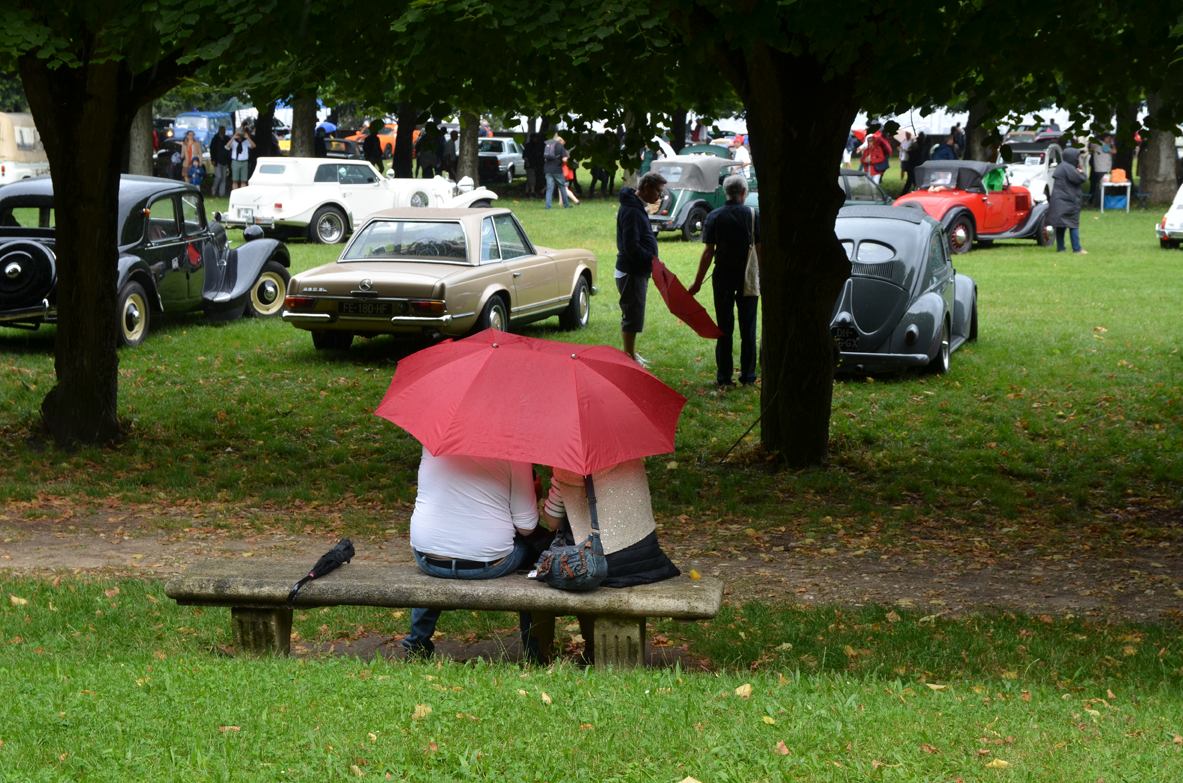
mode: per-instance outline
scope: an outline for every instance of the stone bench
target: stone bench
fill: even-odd
[[[348,605],[400,608],[422,607],[448,610],[527,611],[533,614],[533,631],[547,660],[553,648],[555,616],[595,617],[593,645],[596,666],[636,667],[644,664],[646,617],[666,617],[685,621],[714,618],[720,610],[723,584],[715,579],[693,580],[686,576],[647,585],[618,589],[602,588],[586,593],[564,592],[517,574],[493,580],[468,581],[433,578],[414,567],[353,563],[305,585],[298,594],[296,608]],[[164,593],[180,605],[230,607],[234,652],[254,656],[290,654],[292,611],[286,600],[292,585],[307,573],[305,565],[292,562],[250,562],[213,560],[197,563],[167,582]]]

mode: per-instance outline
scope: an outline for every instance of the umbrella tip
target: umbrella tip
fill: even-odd
[[[570,357],[574,359],[577,358],[577,355],[573,353],[570,355],[572,356]]]
[[[498,343],[494,343],[493,342],[492,347],[495,348],[499,347]]]

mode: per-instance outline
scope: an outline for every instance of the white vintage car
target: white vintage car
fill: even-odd
[[[411,179],[383,178],[371,164],[365,161],[278,157],[259,159],[247,186],[231,192],[227,212],[219,218],[226,226],[239,227],[254,225],[283,238],[306,237],[309,241],[326,244],[340,243],[372,213],[398,207],[461,208],[489,207],[498,196],[485,188],[474,188],[470,178],[463,178],[459,184],[438,176],[432,179]]]
[[[31,115],[26,113],[0,113],[0,185],[49,174],[50,172],[48,159]]]
[[[1062,160],[1062,149],[1058,144],[1034,143],[1011,143],[1012,162],[1006,166],[1007,177],[1010,184],[1028,188],[1033,204],[1047,201],[1054,187],[1053,173]]]
[[[1177,193],[1172,203],[1164,216],[1156,226],[1156,233],[1160,241],[1160,248],[1165,249],[1177,249],[1183,239],[1183,186]]]

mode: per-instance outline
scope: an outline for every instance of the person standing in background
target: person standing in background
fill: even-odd
[[[900,143],[899,156],[901,167],[900,179],[904,179],[909,170],[909,166],[908,162],[916,143],[910,131],[905,131],[905,139]]]
[[[659,255],[657,241],[650,224],[648,206],[660,201],[666,181],[659,173],[650,171],[641,176],[636,190],[623,186],[619,192],[620,206],[617,213],[617,257],[615,279],[620,298],[622,343],[624,352],[644,367],[648,364],[636,351],[636,338],[643,330],[648,286],[652,273],[652,260]]]
[[[369,132],[364,139],[362,145],[363,157],[375,167],[380,175],[384,173],[383,153],[379,131],[385,127],[385,123],[380,119],[374,119],[368,127]]]
[[[1101,186],[1103,177],[1111,172],[1113,157],[1113,135],[1106,133],[1101,137],[1101,143],[1095,143],[1090,146],[1091,153],[1091,171],[1089,176],[1090,188],[1090,195],[1089,204],[1095,208],[1099,208],[1102,189]]]
[[[219,126],[218,131],[211,141],[210,153],[212,162],[214,166],[214,176],[212,188],[212,195],[216,197],[223,197],[227,195],[226,181],[231,158],[227,146],[226,127]]]
[[[562,138],[556,134],[554,138],[546,143],[544,150],[544,170],[546,182],[545,201],[545,209],[551,209],[553,200],[553,192],[557,189],[560,194],[564,209],[571,208],[569,203],[563,169],[568,159],[568,154]]]
[[[249,176],[249,168],[250,150],[255,146],[248,126],[244,123],[239,131],[227,142],[226,147],[230,155],[230,178],[232,182],[232,191],[246,186]]]
[[[1080,161],[1080,149],[1069,148],[1063,151],[1063,162],[1057,166],[1053,176],[1054,185],[1049,201],[1049,209],[1047,215],[1047,223],[1055,229],[1057,241],[1057,252],[1065,252],[1065,231],[1069,232],[1073,251],[1078,254],[1088,254],[1081,246],[1079,231],[1079,220],[1085,177]]]

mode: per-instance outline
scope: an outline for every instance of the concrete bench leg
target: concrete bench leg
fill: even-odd
[[[598,616],[594,622],[594,652],[596,669],[602,669],[609,666],[619,668],[644,667],[645,636],[645,618],[609,616]]]
[[[554,655],[555,623],[555,616],[533,611],[530,632],[532,637],[537,640],[540,652],[540,663],[547,666],[553,661]]]
[[[271,609],[239,608],[231,608],[231,622],[234,648],[236,656],[258,657],[275,656],[288,656],[290,652],[290,642],[292,622],[292,610],[289,606]]]

